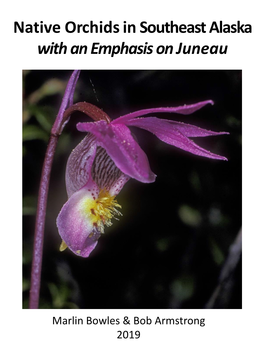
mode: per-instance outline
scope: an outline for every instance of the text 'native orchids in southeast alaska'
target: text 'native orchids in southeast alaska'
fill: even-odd
[[[112,225],[112,220],[120,216],[120,207],[115,198],[127,181],[132,178],[144,183],[155,182],[156,175],[151,171],[147,157],[130,132],[129,127],[132,126],[147,130],[155,135],[162,141],[196,155],[213,159],[227,160],[225,157],[215,154],[198,146],[189,138],[229,134],[225,132],[214,132],[181,122],[153,117],[142,117],[149,114],[164,113],[176,113],[186,115],[190,114],[208,104],[214,104],[210,99],[199,103],[177,107],[153,108],[141,110],[122,116],[112,121],[100,120],[95,122],[77,123],[77,130],[88,133],[81,142],[72,152],[68,160],[66,170],[66,186],[69,199],[62,208],[57,219],[57,225],[62,241],[60,251],[68,248],[78,255],[84,257],[88,257],[97,244],[97,242],[105,227]]]

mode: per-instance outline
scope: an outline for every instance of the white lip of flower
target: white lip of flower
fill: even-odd
[[[122,216],[122,213],[116,208],[121,208],[121,205],[116,201],[115,196],[111,196],[107,190],[101,189],[96,199],[86,197],[81,203],[80,206],[81,211],[84,213],[86,220],[87,221],[91,222],[96,232],[104,233],[104,228],[105,226],[109,227],[113,224],[112,219],[120,220],[116,216]],[[64,251],[67,247],[67,245],[63,240],[60,246],[60,251]],[[88,237],[92,238],[94,234],[93,230]]]
[[[93,226],[97,228],[101,233],[104,233],[104,226],[108,227],[112,225],[112,218],[118,220],[117,216],[122,216],[122,213],[116,208],[121,208],[121,205],[119,205],[115,198],[115,196],[111,196],[107,190],[103,189],[100,191],[97,199],[88,198],[84,200],[82,204],[82,208],[86,215],[88,219],[87,220],[92,222]],[[92,237],[92,233],[90,236]]]

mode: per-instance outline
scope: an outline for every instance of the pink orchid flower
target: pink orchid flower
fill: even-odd
[[[155,181],[156,175],[151,171],[147,156],[130,133],[129,126],[137,127],[151,132],[164,142],[196,155],[219,160],[228,160],[224,157],[213,153],[200,147],[192,141],[189,137],[202,137],[226,134],[228,132],[214,132],[180,122],[152,117],[141,117],[148,114],[157,113],[176,113],[186,115],[190,114],[208,104],[214,104],[210,99],[199,103],[177,107],[155,108],[140,110],[120,117],[110,122],[101,120],[96,122],[78,123],[77,129],[88,134],[73,151],[68,159],[66,171],[66,186],[69,199],[62,208],[57,219],[57,225],[62,241],[60,249],[63,250],[68,247],[76,254],[83,257],[88,257],[97,244],[99,237],[104,231],[104,226],[112,226],[112,220],[121,215],[120,207],[115,198],[129,178],[134,178],[141,182],[148,183]]]

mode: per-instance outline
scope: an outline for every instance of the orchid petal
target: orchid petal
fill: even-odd
[[[203,137],[221,135],[226,134],[230,134],[227,132],[216,132],[208,130],[192,125],[181,122],[170,120],[163,119],[159,119],[155,117],[148,117],[146,118],[139,118],[131,119],[128,123],[127,121],[126,126],[132,126],[141,128],[145,129],[144,125],[157,124],[161,123],[165,126],[170,130],[175,128],[187,137]],[[146,120],[150,122],[145,122]]]
[[[142,182],[147,183],[155,181],[155,175],[150,169],[148,160],[146,155],[132,136],[129,128],[124,125],[118,124],[107,124],[104,120],[92,123],[77,123],[77,130],[84,132],[91,132],[96,138],[97,144],[104,148],[115,164],[123,173]]]
[[[121,190],[125,184],[125,183],[131,178],[123,173],[121,173],[120,177],[113,183],[109,190],[109,194],[112,196],[116,196]]]
[[[96,147],[97,147],[95,139],[92,134],[87,134],[85,138],[80,142],[70,155],[67,162],[66,171],[66,177],[65,175],[67,193],[69,197],[74,193],[82,188],[88,181],[91,176],[91,170],[92,166],[96,153]]]
[[[57,218],[57,224],[60,235],[62,239],[71,250],[76,254],[83,257],[88,257],[91,252],[95,247],[100,236],[100,232],[94,227],[91,217],[87,211],[86,213],[86,201],[92,199],[93,199],[92,193],[86,189],[82,189],[79,191],[74,193],[64,205],[59,214]]]
[[[186,124],[182,122],[166,120],[164,121],[167,121],[173,125],[182,133],[187,137],[203,137],[220,135],[229,134],[228,132],[217,132],[209,130],[204,129],[190,124]]]
[[[200,102],[195,104],[179,106],[180,107],[164,107],[145,109],[133,112],[122,116],[114,120],[113,120],[111,124],[127,124],[130,120],[147,114],[154,113],[176,113],[186,115],[191,114],[196,111],[208,104],[214,104],[212,100],[205,100],[207,101]]]
[[[189,125],[176,124],[169,120],[164,120],[158,119],[154,117],[150,117],[146,118],[129,120],[131,121],[126,124],[133,126],[141,128],[153,133],[161,140],[166,143],[174,146],[189,152],[193,154],[209,158],[223,160],[228,160],[224,157],[213,153],[202,148],[189,139],[188,136],[202,137],[212,135],[223,134],[223,132],[219,133],[197,128],[197,127]]]

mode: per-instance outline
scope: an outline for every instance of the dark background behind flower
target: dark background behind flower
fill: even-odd
[[[117,198],[122,207],[123,216],[101,237],[96,248],[87,259],[78,257],[68,250],[60,253],[58,249],[61,241],[56,227],[56,217],[67,198],[64,178],[67,159],[71,151],[85,135],[74,128],[78,121],[87,121],[87,117],[79,113],[73,115],[59,140],[52,170],[46,222],[40,302],[41,308],[242,308],[242,284],[241,259],[217,289],[222,269],[225,265],[230,247],[240,231],[242,218],[241,169],[242,158],[241,123],[242,72],[238,70],[164,71],[136,71],[93,71],[82,71],[78,82],[74,102],[86,101],[100,107],[113,119],[130,112],[148,107],[177,106],[212,99],[216,105],[206,107],[189,116],[173,114],[156,114],[159,118],[173,119],[216,131],[229,131],[229,135],[194,139],[200,146],[227,157],[230,161],[226,162],[198,157],[165,144],[149,133],[139,129],[132,129],[139,143],[148,156],[152,171],[157,174],[156,183],[144,184],[134,180],[128,182]],[[31,262],[36,205],[41,170],[50,130],[59,108],[64,89],[72,71],[42,71],[23,71],[24,90],[23,133],[23,296],[24,308],[28,307]]]

